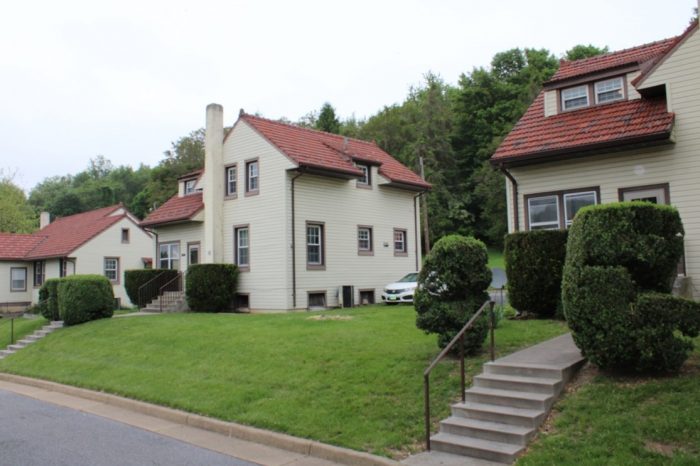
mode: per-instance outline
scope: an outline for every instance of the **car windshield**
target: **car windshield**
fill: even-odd
[[[408,282],[417,282],[418,273],[409,273],[398,281],[399,283]]]

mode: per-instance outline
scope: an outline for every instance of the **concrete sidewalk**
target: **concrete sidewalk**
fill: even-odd
[[[0,389],[57,405],[96,415],[240,459],[263,465],[276,466],[302,466],[364,465],[391,466],[399,463],[388,459],[273,432],[218,420],[108,394],[40,380],[0,373]]]

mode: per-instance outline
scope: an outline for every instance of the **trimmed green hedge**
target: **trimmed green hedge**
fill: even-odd
[[[238,271],[238,267],[231,264],[197,264],[189,267],[186,277],[186,297],[189,308],[195,312],[219,312],[226,311],[232,308],[236,290]]]
[[[66,326],[74,325],[89,321],[112,316],[114,311],[114,298],[112,285],[106,277],[99,275],[74,275],[60,280],[58,287],[58,304],[60,316]]]
[[[177,270],[164,269],[137,269],[133,270],[128,270],[124,272],[125,280],[124,284],[127,295],[133,305],[139,305],[139,300],[138,291],[141,286],[160,275],[163,274],[163,284],[173,279],[177,276],[178,272]]]
[[[491,282],[491,270],[487,267],[488,257],[485,245],[480,241],[473,238],[456,235],[449,235],[439,240],[425,259],[418,280],[418,287],[414,295],[414,303],[417,313],[416,326],[428,333],[438,333],[438,346],[445,347],[489,297],[486,291]],[[485,313],[465,335],[465,354],[475,354],[481,349],[488,330],[488,317]]]
[[[579,211],[569,233],[566,262],[562,286],[562,297],[565,314],[576,344],[590,361],[603,368],[643,371],[677,371],[688,356],[692,347],[691,338],[696,337],[700,328],[700,303],[669,295],[677,264],[683,252],[683,228],[678,212],[672,207],[639,202],[610,204],[587,207]]]
[[[506,266],[508,297],[510,304],[519,311],[525,311],[548,317],[554,316],[561,305],[561,284],[566,253],[567,235],[567,230],[538,230],[533,231],[513,233],[506,236],[504,254]]]
[[[59,277],[45,280],[39,291],[39,308],[42,315],[47,319],[51,321],[56,321],[60,319],[58,301],[58,286],[61,280]]]

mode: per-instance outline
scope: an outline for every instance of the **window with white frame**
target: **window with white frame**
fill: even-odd
[[[369,186],[371,185],[371,170],[369,165],[363,164],[356,164],[356,167],[363,171],[363,176],[358,179],[357,183],[358,185]]]
[[[26,291],[27,287],[27,268],[11,268],[11,291]]]
[[[235,228],[235,263],[241,268],[247,268],[250,266],[249,241],[249,228],[247,227],[239,227]]]
[[[407,240],[406,242],[407,235],[407,231],[403,229],[394,229],[394,253],[397,254],[403,255],[407,254]]]
[[[246,192],[251,193],[257,192],[259,189],[259,165],[257,160],[246,162]]]
[[[106,257],[104,260],[104,275],[112,282],[118,282],[119,274],[119,259],[112,257]]]
[[[532,197],[528,199],[528,206],[529,226],[530,230],[545,229],[556,229],[560,228],[559,209],[559,198],[556,194],[539,197]]]
[[[358,253],[367,255],[373,251],[372,227],[366,226],[358,226]]]
[[[594,86],[595,88],[596,103],[604,103],[623,99],[623,80],[620,76],[616,78],[614,78],[596,82]]]
[[[597,195],[595,191],[590,191],[588,192],[568,193],[563,195],[565,216],[565,224],[567,228],[571,225],[576,214],[581,208],[591,205],[597,204]]]
[[[226,196],[236,196],[237,192],[237,167],[238,166],[234,165],[226,168]]]
[[[179,243],[163,243],[159,245],[159,269],[168,269],[179,270],[180,254],[179,247]]]
[[[186,195],[194,193],[195,189],[196,181],[196,179],[189,179],[191,180],[186,180],[184,183],[184,194]]]
[[[308,223],[306,229],[307,257],[307,265],[314,266],[320,266],[324,265],[323,238],[323,224],[316,224]]]
[[[589,106],[588,88],[587,84],[569,88],[561,90],[561,104],[563,110],[569,110]]]

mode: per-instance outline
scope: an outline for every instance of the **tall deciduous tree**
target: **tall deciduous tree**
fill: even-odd
[[[593,57],[599,55],[604,54],[609,52],[609,48],[605,46],[601,48],[590,44],[587,45],[581,44],[575,46],[566,52],[564,56],[565,59],[570,61]]]
[[[14,183],[12,175],[7,175],[0,171],[0,232],[19,233],[30,233],[37,228],[37,215],[28,202],[24,191]]]

